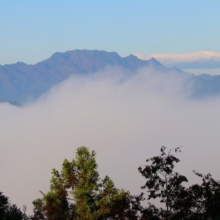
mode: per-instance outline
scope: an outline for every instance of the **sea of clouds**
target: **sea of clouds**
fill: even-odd
[[[192,169],[206,174],[210,172],[216,179],[220,179],[219,167],[220,143],[220,119],[219,115],[220,109],[220,98],[209,100],[190,100],[186,98],[192,89],[184,87],[184,78],[170,77],[169,74],[158,73],[150,69],[144,69],[133,75],[127,76],[121,69],[107,69],[101,72],[87,76],[75,76],[54,87],[36,101],[20,107],[13,106],[6,103],[0,104],[0,190],[9,197],[12,203],[16,203],[20,207],[27,204],[28,214],[32,212],[32,201],[42,195],[37,191],[48,192],[52,168],[61,169],[64,158],[71,159],[75,157],[76,147],[85,146],[97,152],[97,161],[101,179],[106,175],[111,177],[115,183],[116,187],[129,190],[135,194],[140,193],[140,187],[145,183],[144,179],[138,172],[138,167],[145,165],[145,159],[159,154],[159,149],[163,144],[167,149],[183,146],[182,153],[178,155],[182,162],[177,166],[177,170],[188,177],[192,184],[197,181],[192,172]]]

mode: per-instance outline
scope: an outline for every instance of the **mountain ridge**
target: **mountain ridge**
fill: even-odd
[[[49,58],[35,64],[26,64],[22,62],[18,62],[14,64],[10,64],[0,65],[0,102],[23,103],[29,100],[35,100],[48,90],[54,85],[63,81],[73,75],[85,75],[94,73],[105,69],[107,66],[112,67],[118,67],[127,73],[135,74],[140,69],[148,67],[158,72],[169,73],[178,77],[181,76],[185,76],[186,78],[185,84],[193,84],[193,88],[192,97],[199,98],[220,94],[220,76],[211,76],[207,74],[205,75],[197,76],[193,74],[185,72],[180,69],[174,67],[172,68],[167,68],[154,58],[147,60],[142,60],[133,55],[130,55],[126,57],[122,57],[115,52],[111,52],[96,50],[71,50],[63,53],[59,52],[52,54]]]
[[[30,98],[35,99],[48,90],[53,85],[61,82],[69,77],[70,75],[94,73],[103,69],[107,66],[114,67],[119,67],[129,72],[133,72],[141,68],[152,66],[155,68],[162,68],[162,65],[158,61],[151,59],[148,61],[144,61],[139,59],[133,55],[123,58],[115,52],[110,52],[95,50],[73,50],[71,51],[67,51],[63,53],[59,52],[54,53],[47,59],[35,64],[26,64],[22,62],[18,62],[14,64],[10,64],[0,65],[0,101],[2,102],[6,101],[11,102],[23,102]]]

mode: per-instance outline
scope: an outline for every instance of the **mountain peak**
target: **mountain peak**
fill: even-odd
[[[19,62],[15,64],[0,66],[0,101],[6,100],[7,101],[15,101],[22,102],[28,97],[36,98],[49,89],[53,85],[67,79],[70,75],[94,73],[103,69],[107,66],[114,67],[119,67],[128,72],[134,72],[141,68],[151,65],[157,67],[159,62],[145,61],[139,59],[133,55],[123,58],[117,52],[109,52],[102,50],[88,50],[84,49],[82,50],[72,50],[64,52],[57,52],[53,54],[49,58],[34,65],[26,65],[25,63]]]

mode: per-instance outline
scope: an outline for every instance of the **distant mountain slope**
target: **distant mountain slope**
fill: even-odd
[[[142,60],[133,55],[123,58],[115,52],[111,52],[92,50],[75,50],[71,51],[68,51],[64,53],[56,53],[47,59],[34,65],[30,65],[20,62],[8,65],[0,66],[0,102],[22,103],[30,99],[35,99],[51,88],[51,86],[60,82],[68,78],[69,76],[78,74],[83,75],[90,74],[101,70],[108,66],[121,68],[124,72],[133,73],[142,68],[149,67],[153,70],[167,74],[171,77],[175,76],[175,79],[185,76],[184,86],[190,85],[192,88],[192,97],[199,98],[220,94],[220,76],[214,76],[206,75],[196,76],[176,68],[166,68],[155,59],[153,58],[149,60]]]
[[[23,102],[29,98],[35,99],[45,92],[53,85],[67,79],[70,75],[79,74],[86,74],[95,72],[101,70],[107,66],[115,67],[119,67],[129,72],[133,72],[140,68],[151,66],[154,68],[164,68],[161,64],[154,59],[151,59],[147,61],[143,61],[132,55],[124,58],[120,57],[116,52],[111,52],[92,50],[74,50],[72,51],[68,51],[64,53],[55,53],[48,59],[33,65],[29,65],[19,62],[15,64],[0,66],[0,101],[17,102]]]

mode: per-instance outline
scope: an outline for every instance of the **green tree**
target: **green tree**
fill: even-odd
[[[79,147],[76,152],[76,158],[71,161],[64,160],[61,173],[53,168],[52,172],[52,176],[50,190],[47,194],[43,194],[43,198],[34,201],[34,215],[33,219],[47,219],[51,220],[64,219],[89,220],[122,219],[138,219],[138,213],[141,209],[140,203],[142,199],[142,195],[136,197],[130,195],[128,191],[117,189],[114,185],[113,181],[108,177],[105,177],[104,180],[100,180],[99,175],[97,170],[96,155],[94,151],[90,152],[87,147]]]

